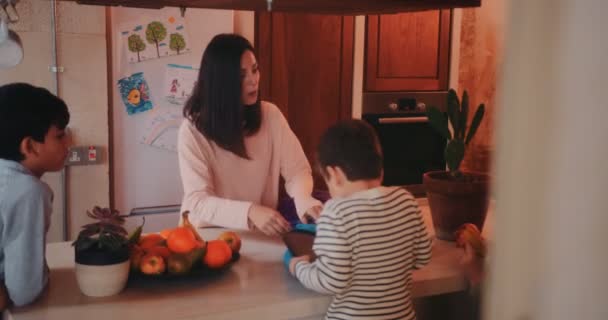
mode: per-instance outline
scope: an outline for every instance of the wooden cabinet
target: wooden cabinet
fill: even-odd
[[[81,4],[95,5],[137,7],[158,9],[166,6],[171,7],[243,10],[262,12],[268,10],[269,4],[273,12],[292,12],[355,15],[353,14],[388,13],[438,9],[481,6],[481,0],[381,0],[270,0],[157,0],[153,1],[147,0],[61,0],[65,1],[75,1]]]
[[[301,143],[310,163],[314,165],[316,147],[322,133],[331,125],[342,119],[351,118],[352,96],[354,24],[354,16],[341,16],[283,13],[256,13],[256,49],[261,72],[260,88],[262,99],[275,103],[282,111]],[[321,177],[314,173],[315,185],[320,188],[324,186]]]
[[[385,15],[371,15],[367,17],[365,72],[365,91],[372,92],[401,91],[431,91],[448,90],[450,40],[451,10],[435,10],[431,11]]]

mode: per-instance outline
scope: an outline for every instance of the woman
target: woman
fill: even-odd
[[[186,119],[180,128],[178,136],[178,149],[180,172],[185,194],[182,204],[182,211],[189,210],[191,220],[197,226],[212,225],[241,229],[257,229],[270,236],[283,234],[292,228],[286,219],[276,210],[279,191],[279,176],[284,177],[286,191],[294,200],[297,213],[301,220],[306,216],[318,218],[322,204],[311,196],[313,184],[311,169],[300,144],[279,109],[275,105],[259,100],[259,84],[260,74],[252,46],[244,37],[232,34],[222,34],[213,38],[203,54],[198,81],[184,109]]]

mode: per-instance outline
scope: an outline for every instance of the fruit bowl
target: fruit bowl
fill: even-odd
[[[146,274],[140,271],[134,270],[132,269],[129,275],[129,280],[160,280],[158,281],[169,280],[213,277],[221,274],[230,269],[234,263],[240,259],[240,254],[237,252],[232,254],[231,260],[225,265],[219,268],[210,268],[202,263],[203,262],[194,263],[188,272],[180,273],[170,273],[167,271],[157,274]]]
[[[239,259],[240,255],[241,240],[237,233],[232,231],[224,231],[217,239],[206,241],[202,238],[188,219],[188,212],[183,212],[183,224],[175,228],[163,230],[159,233],[153,233],[141,235],[143,224],[129,237],[130,249],[130,263],[131,267],[130,278],[173,279],[177,278],[198,277],[209,275],[218,274],[230,268],[233,263]]]

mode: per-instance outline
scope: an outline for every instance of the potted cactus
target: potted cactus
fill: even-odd
[[[128,277],[130,268],[128,239],[127,232],[124,228],[125,216],[121,216],[118,211],[108,208],[102,208],[95,206],[91,211],[87,211],[87,215],[95,221],[82,227],[77,239],[72,244],[75,249],[76,275],[79,287],[85,295],[97,297],[108,296],[119,293],[125,287]]]
[[[423,183],[426,190],[436,235],[439,239],[451,241],[456,239],[455,233],[462,224],[473,223],[481,230],[485,221],[488,205],[489,176],[485,174],[461,171],[460,166],[468,147],[476,132],[483,118],[485,110],[484,104],[479,105],[470,124],[467,124],[469,109],[469,97],[465,89],[461,102],[455,90],[450,89],[448,93],[448,109],[446,115],[434,107],[428,107],[427,114],[430,125],[440,133],[448,142],[444,151],[447,167],[447,171],[436,171],[428,172],[423,175]]]

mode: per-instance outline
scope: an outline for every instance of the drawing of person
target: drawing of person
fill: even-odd
[[[180,86],[178,79],[173,79],[170,90],[171,95],[175,97],[177,90]]]

